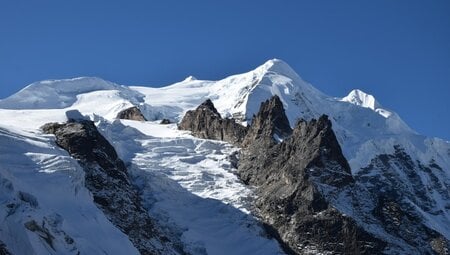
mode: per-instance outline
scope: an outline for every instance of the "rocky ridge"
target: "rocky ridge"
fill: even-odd
[[[220,140],[229,142],[233,144],[238,145],[243,142],[243,140],[247,133],[247,128],[236,123],[234,119],[223,119],[214,106],[209,98],[195,109],[187,112],[177,127],[181,130],[188,130],[192,131],[193,135],[200,138]]]
[[[56,142],[59,146],[68,151],[71,156],[75,158],[85,171],[85,185],[92,193],[95,204],[101,209],[110,221],[129,237],[131,241],[140,252],[142,254],[178,254],[183,253],[182,249],[178,242],[171,240],[159,231],[147,213],[146,209],[142,205],[138,194],[129,179],[126,167],[123,162],[118,156],[113,146],[100,134],[92,121],[87,120],[73,119],[69,119],[68,123],[49,123],[44,125],[42,129],[45,133],[54,134],[56,137]]]
[[[245,147],[257,140],[261,138],[274,138],[272,139],[268,139],[268,142],[274,142],[281,141],[286,138],[292,134],[292,130],[290,126],[289,121],[284,113],[283,104],[278,96],[271,97],[271,99],[261,103],[260,110],[257,114],[253,116],[252,123],[250,127],[249,126],[249,131],[244,140],[242,146]]]
[[[390,189],[389,194],[399,194],[404,189],[368,176],[371,170],[391,168],[398,164],[411,171],[409,175],[420,185],[420,178],[414,177],[411,159],[399,152],[393,155],[381,155],[366,170],[357,175],[353,176],[334,133],[331,122],[326,115],[308,122],[303,120],[298,121],[295,128],[291,130],[279,98],[275,96],[261,104],[260,111],[255,115],[247,132],[238,144],[242,147],[238,164],[238,174],[245,183],[256,186],[257,198],[255,203],[259,217],[267,224],[267,229],[283,244],[286,251],[293,254],[307,254],[320,252],[326,254],[394,254],[398,253],[419,254],[449,254],[448,241],[444,236],[424,225],[412,207],[407,214],[402,209],[406,204],[402,195],[386,199],[382,187],[385,183]],[[201,134],[202,138],[224,140],[236,144],[236,139],[222,136],[218,139],[216,134],[225,132],[220,125],[210,129],[211,125],[195,125],[213,117],[216,123],[224,122],[209,100],[206,104],[211,111],[206,112],[198,108],[186,115],[180,123],[179,128],[192,131],[195,136]],[[441,185],[441,193],[445,193],[445,187]],[[420,193],[418,199],[426,200]],[[227,130],[228,135],[234,132]]]
[[[54,145],[54,138],[35,130],[47,122],[63,122],[67,110],[76,109],[96,121],[103,118],[115,126],[117,113],[131,105],[137,105],[147,118],[154,121],[166,118],[173,123],[178,122],[187,110],[195,108],[206,98],[211,98],[221,118],[232,116],[250,124],[255,116],[255,122],[247,127],[247,134],[236,140],[232,126],[226,132],[221,123],[214,132],[204,131],[210,126],[196,127],[194,119],[191,124],[200,132],[212,134],[222,141],[228,140],[241,147],[241,154],[233,154],[229,163],[234,167],[245,166],[245,161],[254,162],[259,171],[250,168],[239,172],[242,179],[248,184],[269,188],[274,183],[275,187],[280,178],[289,183],[299,183],[288,175],[275,176],[268,169],[279,170],[273,165],[286,166],[274,160],[289,161],[290,157],[279,155],[284,143],[286,147],[291,136],[280,136],[273,126],[279,123],[261,118],[259,125],[256,120],[260,103],[274,95],[278,95],[292,128],[297,128],[299,118],[320,121],[322,113],[328,115],[344,155],[352,170],[352,181],[338,181],[336,186],[326,184],[334,178],[333,166],[324,166],[325,171],[310,171],[304,185],[313,185],[329,207],[335,208],[338,213],[354,220],[355,224],[387,243],[381,253],[390,254],[449,254],[450,208],[449,202],[450,178],[450,143],[441,139],[422,136],[409,128],[396,113],[382,107],[372,96],[356,89],[343,99],[327,96],[305,82],[285,63],[279,60],[272,60],[250,72],[232,76],[219,81],[204,81],[191,79],[162,88],[126,87],[89,77],[35,83],[8,99],[1,100],[0,112],[4,122],[0,129],[1,146],[0,185],[2,202],[0,214],[5,217],[0,228],[0,236],[8,251],[21,254],[42,253],[40,249],[54,250],[60,255],[65,251],[97,253],[103,249],[109,253],[129,254],[137,251],[125,235],[110,223],[98,209],[84,186],[84,172],[76,162]],[[114,145],[121,158],[129,164],[131,155],[146,151],[148,155],[181,158],[189,163],[198,171],[205,162],[194,145],[186,140],[193,140],[230,146],[223,143],[192,138],[184,132],[173,132],[174,125],[153,125],[157,122],[143,122],[123,121],[128,126],[138,127],[154,141],[142,145],[142,136],[129,130],[117,128],[112,136],[100,125],[99,129]],[[148,157],[142,157],[142,168],[153,170],[167,168],[171,178],[173,165],[155,160],[154,164],[149,164]],[[70,225],[82,227],[82,221],[91,219],[102,220],[90,233],[88,227],[80,234],[70,230]],[[200,185],[211,186],[209,175],[186,174],[181,166],[182,178],[200,180]],[[299,151],[305,141],[298,140],[282,151],[296,157],[305,156]],[[308,243],[301,252],[338,253],[327,251],[316,243]],[[150,188],[156,193],[162,190],[153,179],[146,179]],[[338,163],[338,176],[346,176],[345,164]],[[67,182],[53,181],[67,173],[70,178]],[[200,154],[216,155],[221,153],[213,150],[202,150]],[[156,204],[140,195],[148,209]],[[223,168],[231,175],[237,171],[227,166]],[[280,232],[272,228],[274,234],[281,240]],[[81,220],[70,213],[87,216]],[[100,230],[106,226],[109,230],[102,235]],[[52,202],[60,196],[65,198],[57,203]],[[247,241],[242,247],[256,243]],[[304,134],[304,139],[316,139]],[[192,213],[184,213],[181,218],[187,217]],[[291,170],[303,172],[295,166]],[[256,199],[251,191],[251,202]],[[304,155],[315,158],[314,153]],[[71,178],[77,181],[72,187]],[[220,202],[228,204],[221,196]],[[257,192],[265,190],[250,188]],[[38,237],[36,242],[27,242]],[[219,118],[216,123],[225,122]],[[162,150],[160,144],[167,145]],[[166,139],[169,133],[172,139]],[[26,245],[28,250],[21,250]],[[221,163],[220,156],[216,162]],[[314,143],[310,146],[321,146]]]
[[[320,252],[338,254],[378,254],[386,246],[385,242],[368,233],[353,220],[335,208],[323,190],[325,186],[329,193],[333,193],[338,196],[349,191],[347,187],[354,185],[354,180],[351,175],[349,166],[342,153],[327,116],[323,115],[320,119],[307,122],[302,120],[298,122],[290,136],[280,143],[273,143],[273,137],[268,133],[252,141],[242,153],[238,169],[238,173],[245,182],[257,186],[257,196],[256,205],[260,216],[270,227],[292,254],[306,254],[310,252]],[[263,106],[253,123],[265,122],[268,126],[275,126],[277,122],[269,123],[274,119],[262,118],[267,110]]]

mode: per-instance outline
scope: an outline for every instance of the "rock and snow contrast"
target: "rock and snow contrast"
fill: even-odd
[[[249,72],[228,77],[218,81],[199,80],[191,76],[180,82],[161,88],[125,86],[91,77],[36,82],[0,102],[0,254],[450,254],[450,142],[435,138],[429,138],[416,133],[394,112],[383,107],[374,97],[359,90],[353,90],[344,99],[328,96],[301,79],[284,61],[273,59]]]

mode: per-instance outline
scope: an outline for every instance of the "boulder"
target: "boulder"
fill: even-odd
[[[168,119],[165,118],[161,120],[160,124],[165,125],[173,123]]]
[[[134,106],[123,110],[118,113],[116,118],[119,119],[124,119],[140,121],[146,121],[146,119],[138,107]]]

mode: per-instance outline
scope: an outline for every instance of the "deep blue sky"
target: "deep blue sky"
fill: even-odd
[[[96,76],[122,84],[160,86],[176,82],[191,74],[201,79],[219,79],[229,75],[250,70],[272,58],[280,58],[289,63],[302,77],[327,94],[335,96],[345,96],[352,88],[359,88],[374,95],[385,107],[395,110],[412,128],[425,135],[450,139],[450,0],[418,1],[412,0],[298,1],[206,1],[169,1],[31,1],[11,0],[0,2],[0,98],[7,97],[28,84],[37,80],[86,76]]]

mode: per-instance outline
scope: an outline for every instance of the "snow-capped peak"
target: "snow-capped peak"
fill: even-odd
[[[197,79],[197,78],[191,75],[187,77],[182,81],[185,82],[196,81]]]
[[[342,101],[351,103],[360,106],[374,110],[378,108],[381,108],[381,106],[376,100],[373,95],[368,94],[358,89],[353,89],[347,96],[342,98]]]
[[[304,117],[308,118],[313,117],[310,111],[314,107],[311,102],[318,98],[323,98],[323,93],[319,91],[303,80],[300,77],[288,64],[281,60],[277,59],[271,59],[253,70],[246,73],[231,76],[219,81],[215,82],[211,87],[210,93],[212,94],[211,98],[219,111],[223,116],[232,116],[245,122],[251,121],[253,114],[256,114],[260,106],[260,103],[276,94],[282,101],[288,116],[291,115],[290,121],[293,126],[298,118],[298,106],[306,102],[307,106],[303,107],[305,113]],[[294,103],[297,107],[289,107]],[[308,97],[309,101],[305,99],[301,97]]]
[[[283,60],[274,58],[267,61],[265,63],[258,67],[254,70],[252,72],[264,75],[265,74],[275,73],[281,75],[288,77],[292,79],[297,78],[299,78],[298,74],[285,62]]]
[[[383,108],[380,103],[376,100],[374,96],[370,94],[368,94],[358,89],[354,89],[346,96],[341,99],[341,101],[350,103],[361,107],[368,108],[376,112],[386,118],[390,117],[393,113]]]
[[[69,119],[82,119],[84,115],[98,123],[103,132],[113,140],[119,156],[132,166],[133,172],[143,190],[143,195],[153,207],[149,211],[164,223],[176,224],[175,229],[183,229],[182,238],[191,249],[210,254],[209,249],[222,252],[224,247],[236,249],[232,254],[243,253],[263,247],[267,254],[277,254],[277,246],[261,237],[259,229],[240,221],[236,223],[234,219],[241,219],[240,212],[227,205],[246,210],[252,194],[232,172],[232,163],[228,156],[236,150],[226,144],[197,139],[176,129],[176,124],[160,125],[160,120],[165,119],[176,122],[184,116],[187,110],[193,109],[207,99],[211,99],[221,116],[232,117],[243,122],[250,122],[264,101],[276,95],[280,98],[290,125],[294,126],[298,119],[317,119],[323,114],[327,114],[337,139],[354,175],[361,173],[364,178],[378,180],[387,176],[397,178],[394,174],[387,175],[369,168],[379,155],[394,155],[396,148],[402,148],[421,169],[417,173],[397,180],[410,179],[428,189],[429,185],[422,185],[418,180],[433,180],[442,187],[430,194],[436,197],[430,205],[442,211],[448,208],[445,190],[449,178],[450,160],[448,154],[450,148],[449,143],[438,139],[431,139],[418,135],[407,126],[396,113],[383,109],[373,96],[356,89],[344,98],[329,97],[303,80],[288,64],[278,59],[272,59],[251,71],[231,76],[218,81],[197,80],[191,76],[180,82],[164,87],[126,87],[94,77],[84,77],[61,80],[50,80],[33,83],[10,97],[0,100],[0,115],[3,121],[0,126],[0,160],[6,162],[5,167],[0,166],[0,200],[20,201],[5,180],[26,191],[35,194],[40,205],[49,205],[50,211],[44,206],[36,209],[35,218],[51,214],[63,217],[67,233],[72,234],[79,249],[94,253],[106,246],[108,253],[129,254],[136,253],[128,239],[112,226],[95,206],[87,190],[74,192],[69,190],[72,177],[77,181],[84,177],[79,165],[55,147],[54,139],[42,134],[39,127],[49,122],[63,122]],[[428,222],[448,238],[449,214],[447,209],[442,220],[439,215],[424,214]],[[117,113],[134,106],[138,108],[149,121],[144,122],[116,120]],[[0,241],[0,254],[3,241],[14,251],[22,251],[23,242],[14,236]],[[94,219],[96,224],[100,226],[94,234],[87,227],[91,223],[85,219]],[[376,205],[361,198],[357,204],[363,204],[361,211]],[[72,214],[76,210],[59,201],[68,201],[82,210],[82,214]],[[29,232],[20,232],[8,227],[11,233],[19,233],[27,243]],[[30,244],[27,252],[16,252],[22,254],[30,254],[37,246],[36,242]],[[71,175],[62,183],[60,172],[68,170]],[[214,230],[217,235],[205,235],[205,226]],[[50,190],[64,190],[56,200]],[[226,207],[218,206],[216,199],[226,203]],[[73,228],[80,221],[85,228]],[[0,223],[0,235],[7,224]],[[7,210],[0,210],[0,216],[5,216]],[[22,185],[23,172],[28,175]],[[75,183],[78,191],[83,183]],[[431,177],[433,172],[437,172],[439,177]],[[23,221],[16,225],[24,229]],[[251,240],[242,245],[240,240]],[[59,175],[50,175],[50,169]],[[9,222],[14,222],[14,218],[8,216]],[[343,201],[339,208],[347,207]],[[180,212],[172,208],[184,208]],[[53,185],[40,185],[47,182]],[[223,230],[224,224],[230,227]],[[104,229],[108,235],[101,234]],[[107,236],[102,239],[96,236]]]

